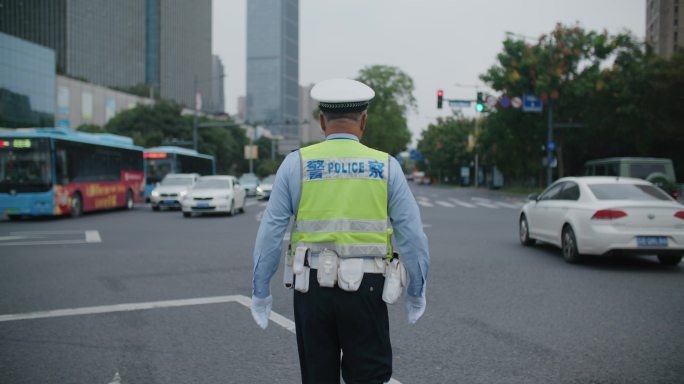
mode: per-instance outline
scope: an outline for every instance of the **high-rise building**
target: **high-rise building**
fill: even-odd
[[[213,113],[224,113],[225,109],[224,90],[224,79],[225,75],[224,70],[224,66],[221,60],[217,55],[213,55],[212,60],[212,105],[209,111]]]
[[[161,87],[161,97],[175,100],[188,107],[193,108],[196,90],[201,96],[202,102],[202,110],[211,105],[212,85],[212,0],[145,0],[149,2],[160,2],[159,10],[160,30],[160,44],[159,48],[160,62],[159,76]]]
[[[646,0],[646,38],[648,43],[652,45],[656,53],[661,56],[667,58],[671,57],[673,53],[684,46],[684,22],[679,24],[679,0]]]
[[[251,124],[262,125],[271,131],[273,135],[284,137],[279,143],[279,153],[286,153],[299,147],[299,0],[249,0],[247,4],[247,95],[246,120]]]
[[[57,73],[112,87],[128,87],[145,82],[145,3],[138,0],[111,1],[107,0],[55,0],[51,1],[39,0],[0,0],[0,31],[50,48],[55,51],[57,64]]]
[[[12,128],[21,127],[36,127],[53,125],[55,109],[55,53],[52,49],[0,32],[0,127]]]
[[[303,145],[323,141],[325,136],[320,126],[319,119],[313,114],[319,104],[309,95],[314,84],[300,87],[300,121],[301,125],[300,136],[300,141]]]
[[[54,49],[56,56],[57,73],[96,84],[125,89],[143,85],[157,89],[163,98],[174,100],[188,107],[193,107],[196,91],[201,94],[204,106],[212,106],[212,65],[211,42],[212,0],[116,0],[0,0],[0,31]]]

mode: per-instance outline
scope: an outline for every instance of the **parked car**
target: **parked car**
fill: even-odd
[[[256,189],[256,195],[258,199],[268,200],[270,197],[275,179],[276,175],[269,175],[261,180],[258,187]]]
[[[193,187],[199,177],[198,173],[188,173],[186,174],[167,174],[158,185],[151,192],[150,197],[150,201],[153,211],[158,211],[162,208],[171,208],[180,209],[182,198],[186,195],[188,190]]]
[[[539,196],[531,195],[529,201],[522,207],[519,217],[519,240],[525,246],[533,245],[538,240],[560,247],[565,260],[571,263],[581,260],[581,255],[610,255],[614,254],[655,255],[663,265],[673,266],[680,263],[684,254],[684,207],[650,182],[633,178],[597,177],[569,177],[560,179],[551,185]]]
[[[630,177],[638,178],[646,180],[658,186],[676,199],[679,197],[679,192],[672,160],[663,158],[631,157],[616,157],[602,159],[592,160],[585,163],[584,172],[584,176],[607,176]]]
[[[228,176],[217,175],[213,176],[204,176],[200,177],[194,187],[190,189],[182,202],[183,217],[190,217],[194,214],[219,213],[226,213],[230,215],[234,215],[238,212],[244,212],[245,208],[245,192],[241,187],[237,179],[233,176]]]
[[[251,173],[247,173],[240,176],[239,182],[242,187],[245,191],[248,196],[256,196],[256,189],[259,185],[259,179],[255,174]]]

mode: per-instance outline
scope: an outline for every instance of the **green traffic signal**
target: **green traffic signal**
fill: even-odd
[[[481,113],[485,111],[485,105],[484,96],[483,92],[477,92],[476,105],[476,111]]]

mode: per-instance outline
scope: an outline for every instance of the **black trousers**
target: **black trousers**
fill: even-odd
[[[365,274],[357,292],[348,292],[336,287],[332,288],[320,287],[317,281],[316,270],[310,270],[309,292],[305,293],[294,291],[294,308],[297,342],[303,384],[338,384],[340,380],[340,368],[345,384],[372,384],[389,382],[392,372],[392,356],[387,308],[386,304],[382,299],[382,292],[384,281],[382,274]]]

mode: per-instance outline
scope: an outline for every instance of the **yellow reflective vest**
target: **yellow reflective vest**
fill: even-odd
[[[316,253],[325,248],[333,250],[341,257],[385,257],[391,254],[389,237],[391,233],[388,222],[388,196],[389,154],[372,149],[354,140],[344,139],[332,139],[300,149],[302,177],[302,189],[294,229],[291,235],[292,250],[304,245]]]

